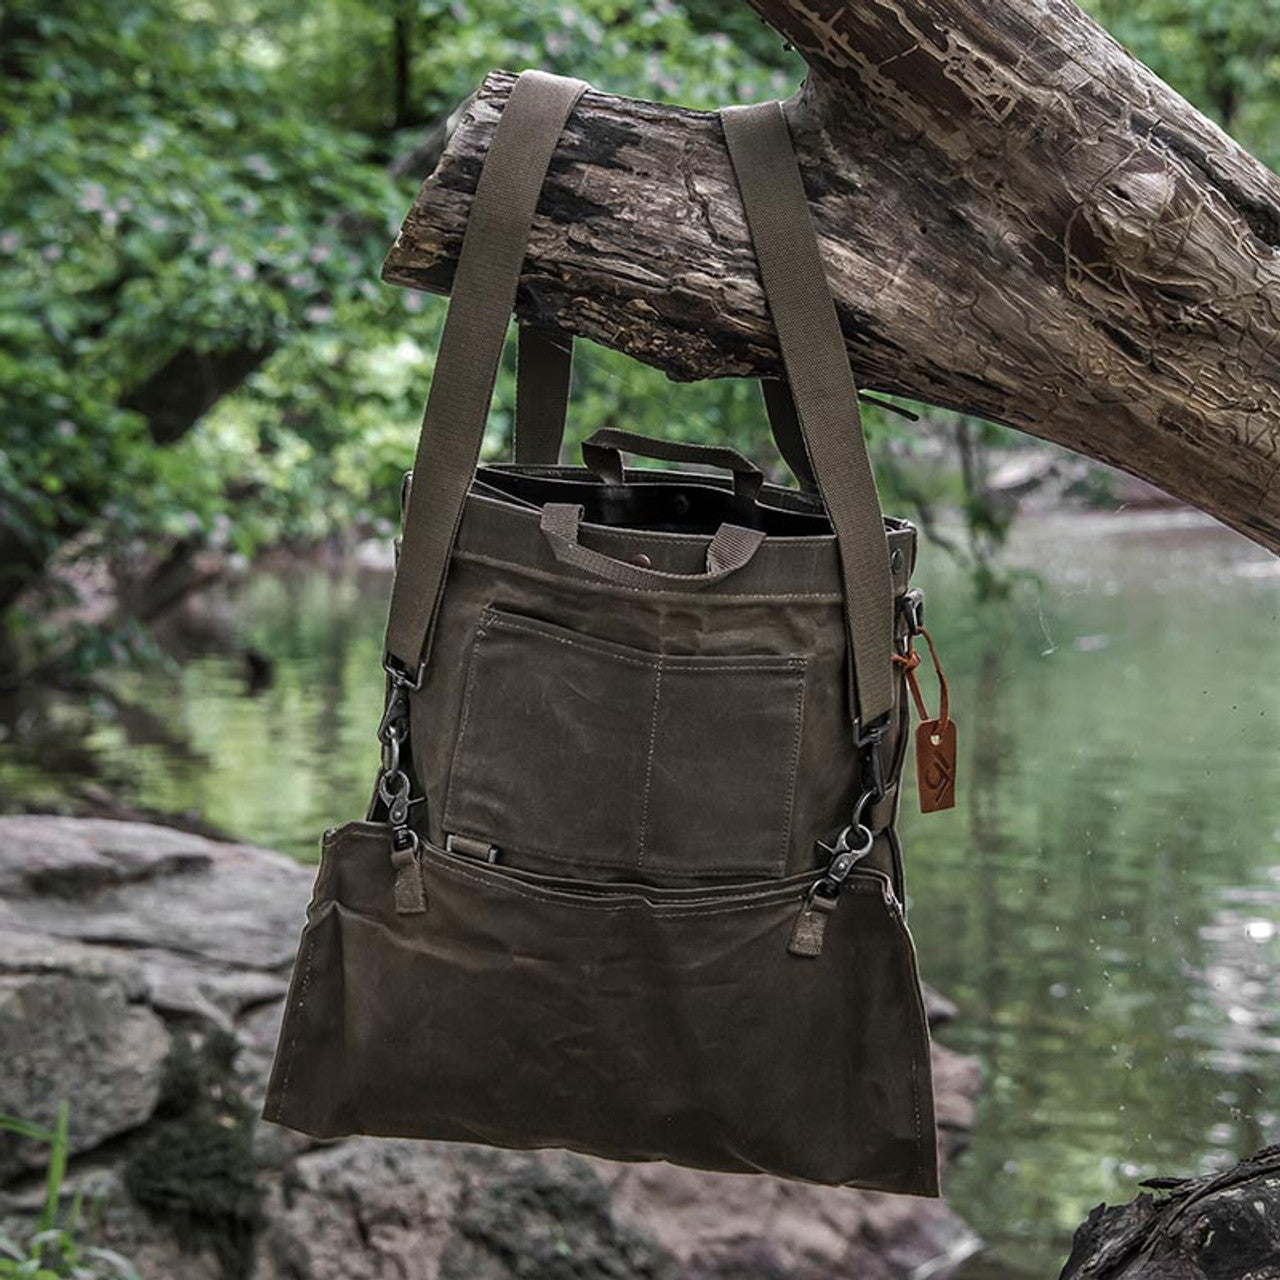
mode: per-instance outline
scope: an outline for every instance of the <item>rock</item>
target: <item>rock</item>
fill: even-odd
[[[61,1096],[71,1101],[72,1159],[68,1184],[102,1197],[100,1242],[132,1259],[143,1280],[329,1280],[567,1280],[600,1275],[650,1280],[893,1279],[918,1273],[945,1280],[976,1242],[944,1203],[647,1165],[622,1165],[555,1152],[513,1153],[463,1145],[356,1138],[325,1144],[257,1120],[280,1021],[282,1002],[315,871],[281,855],[141,823],[27,816],[0,819],[0,1110],[48,1124]],[[974,1061],[935,1044],[934,1068],[945,1156],[961,1148],[971,1123],[979,1076]],[[0,1144],[0,1231],[30,1222],[39,1211],[38,1146]],[[954,1005],[929,991],[927,1009],[934,1025],[955,1017]]]
[[[574,1280],[587,1275],[656,1280],[836,1280],[895,1280],[949,1258],[929,1274],[945,1278],[978,1244],[942,1203],[802,1185],[776,1179],[709,1174],[662,1165],[623,1165],[560,1153],[512,1153],[444,1143],[412,1143],[355,1139],[310,1152],[297,1159],[287,1180],[272,1185],[256,1280],[341,1276],[346,1280],[534,1280]]]
[[[285,1280],[294,1276],[341,1276],[348,1280],[506,1280],[517,1275],[546,1280],[571,1280],[588,1275],[676,1280],[675,1262],[648,1234],[617,1219],[606,1186],[585,1160],[560,1153],[524,1154],[442,1143],[374,1142],[362,1139],[310,1153],[298,1161],[291,1184],[271,1191],[270,1227],[261,1245],[258,1280]]]
[[[981,1081],[980,1067],[976,1059],[956,1052],[934,1041],[932,1048],[932,1058],[936,1119],[944,1164],[966,1148],[975,1117],[976,1101]]]
[[[287,973],[250,970],[228,971],[207,962],[177,955],[167,951],[148,950],[143,954],[142,965],[144,979],[151,1004],[168,1016],[186,1016],[207,1022],[223,1030],[233,1031],[236,1016],[244,1009],[269,1002],[276,1009],[287,993]]]
[[[140,824],[91,819],[18,817],[0,819],[0,887],[9,910],[0,916],[0,928],[128,948],[146,948],[207,961],[225,970],[288,971],[301,925],[301,911],[314,873],[284,855],[233,844],[220,844],[196,835]],[[23,858],[29,851],[34,867],[23,872]]]
[[[955,1020],[959,1015],[959,1010],[955,1003],[926,984],[922,984],[927,1019],[931,1028],[945,1025]]]
[[[12,922],[5,928],[4,915],[0,914],[0,973],[67,974],[88,978],[114,978],[119,982],[129,1000],[139,999],[146,994],[146,979],[142,965],[128,952],[55,938],[43,933],[19,930]]]
[[[210,862],[206,841],[170,829],[131,823],[98,822],[33,816],[6,817],[0,845],[0,894],[10,897],[77,895],[96,888],[149,879],[175,872],[207,867]]]
[[[713,1278],[784,1277],[788,1280],[833,1280],[852,1276],[862,1280],[897,1280],[949,1258],[956,1265],[978,1247],[978,1239],[960,1224],[943,1202],[792,1183],[773,1178],[715,1175],[663,1165],[620,1165],[592,1160],[592,1166],[607,1186],[614,1211],[621,1221],[646,1232],[681,1264],[677,1275]],[[954,1268],[940,1266],[926,1274],[946,1277]]]
[[[70,1103],[69,1145],[72,1152],[90,1151],[105,1140],[143,1124],[152,1113],[159,1093],[161,1066],[169,1047],[169,1035],[159,1017],[145,1006],[129,1004],[127,990],[117,979],[38,972],[0,974],[0,1111],[50,1128],[61,1101]],[[0,1179],[23,1167],[38,1167],[45,1161],[42,1147],[0,1134]]]

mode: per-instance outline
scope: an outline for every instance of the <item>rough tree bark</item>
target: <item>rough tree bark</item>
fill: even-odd
[[[1265,546],[1280,551],[1280,178],[1249,156],[1066,0],[748,0],[805,57],[810,74],[787,108],[855,369],[863,385],[999,420],[1124,469],[1211,513]],[[624,350],[678,378],[777,372],[779,365],[717,121],[710,115],[590,93],[578,106],[552,168],[518,298],[518,312]],[[391,283],[447,291],[478,170],[512,81],[493,73],[470,106],[405,221],[383,273]]]
[[[1268,1280],[1280,1275],[1280,1146],[1269,1147],[1221,1173],[1187,1179],[1157,1178],[1142,1184],[1164,1194],[1157,1198],[1145,1193],[1126,1205],[1117,1207],[1099,1205],[1075,1234],[1073,1250],[1058,1280]]]

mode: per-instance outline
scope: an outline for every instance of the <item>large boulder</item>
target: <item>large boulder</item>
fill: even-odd
[[[677,1169],[666,1165],[628,1166],[557,1153],[513,1153],[455,1144],[356,1139],[320,1144],[257,1119],[313,871],[282,855],[144,824],[25,816],[0,819],[0,1111],[49,1125],[61,1100],[70,1102],[72,1159],[67,1183],[99,1203],[100,1241],[132,1258],[143,1280],[338,1280],[555,1280],[598,1275],[638,1280],[890,1279],[922,1273],[944,1280],[977,1242],[944,1203]],[[28,1224],[40,1210],[42,1150],[35,1142],[0,1139],[0,1228]],[[974,1061],[935,1044],[935,1073],[945,1154],[955,1153],[969,1129],[979,1079]],[[939,1023],[955,1014],[946,1001],[930,992],[930,1018]]]
[[[68,1101],[75,1110],[68,1143],[72,1152],[89,1151],[115,1135],[142,1125],[151,1116],[159,1096],[162,1068],[171,1040],[162,1020],[148,1006],[129,1002],[127,988],[118,980],[64,973],[0,972],[0,1112],[49,1127],[55,1122],[59,1101]],[[44,1163],[43,1150],[6,1134],[0,1142],[0,1178]]]

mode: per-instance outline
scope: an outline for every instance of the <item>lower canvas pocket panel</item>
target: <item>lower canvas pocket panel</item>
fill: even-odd
[[[425,848],[420,862],[428,904],[423,914],[396,915],[385,827],[353,823],[325,848],[332,897],[316,906],[303,938],[267,1101],[265,1117],[321,1137],[361,1133],[472,1141],[511,1147],[562,1147],[623,1160],[664,1159],[689,1166],[928,1195],[938,1194],[928,1037],[910,938],[875,877],[853,878],[830,919],[821,956],[793,957],[786,948],[806,887],[795,879],[677,890],[547,879]]]
[[[656,654],[602,640],[543,621],[490,608],[480,616],[471,650],[464,703],[443,815],[444,830],[500,847],[508,857],[525,853],[584,866],[644,869],[668,875],[781,875],[786,863],[802,720],[806,661],[801,655],[717,656]]]

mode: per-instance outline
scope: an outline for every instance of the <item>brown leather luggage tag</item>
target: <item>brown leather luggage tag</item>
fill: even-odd
[[[916,765],[921,811],[927,813],[952,808],[955,802],[956,729],[954,720],[948,719],[945,723],[940,720],[923,721],[916,729]]]
[[[905,655],[896,655],[894,660],[905,667],[908,684],[921,721],[916,730],[916,772],[921,812],[928,813],[948,809],[954,806],[957,751],[956,725],[949,715],[949,694],[947,682],[930,634],[921,626],[917,633],[925,637],[938,678],[940,691],[939,714],[937,718],[928,717],[916,673],[921,657],[912,646]]]

